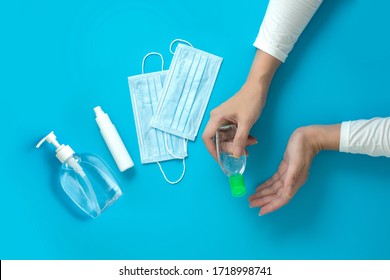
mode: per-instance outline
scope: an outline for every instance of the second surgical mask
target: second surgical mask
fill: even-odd
[[[151,126],[158,129],[171,134],[191,140],[195,140],[213,88],[222,62],[222,58],[183,44],[179,44],[176,49],[174,55],[161,95],[161,99],[152,119]],[[171,43],[171,53],[172,51],[172,44],[176,41],[184,41],[182,40],[176,40]]]

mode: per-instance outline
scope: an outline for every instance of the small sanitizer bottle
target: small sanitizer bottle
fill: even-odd
[[[245,169],[246,163],[246,155],[244,154],[237,158],[233,157],[233,151],[234,147],[233,143],[234,139],[237,129],[237,125],[229,124],[231,125],[226,125],[219,128],[216,133],[216,146],[219,164],[224,172],[229,178],[229,180],[232,196],[236,197],[240,197],[246,195],[246,187],[245,189],[243,174]]]
[[[95,218],[101,214],[104,210],[118,199],[122,194],[119,184],[112,171],[102,159],[95,155],[86,153],[76,154],[69,145],[60,145],[57,141],[53,131],[38,143],[36,147],[39,148],[45,141],[55,146],[56,150],[56,156],[62,164],[60,171],[60,180],[62,188],[65,192],[78,207],[91,217]]]

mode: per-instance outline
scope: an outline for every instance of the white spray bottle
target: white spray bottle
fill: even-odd
[[[134,164],[120,136],[117,130],[111,121],[111,120],[107,113],[104,112],[100,106],[96,106],[94,110],[96,114],[96,121],[99,127],[104,140],[106,143],[120,171],[122,172],[134,166]]]
[[[60,172],[60,180],[62,188],[75,204],[87,214],[94,219],[101,214],[104,210],[119,198],[122,194],[118,181],[113,173],[106,163],[99,157],[95,155],[86,153],[76,154],[69,145],[60,145],[56,139],[53,130],[37,144],[36,148],[38,148],[46,141],[56,147],[56,157],[62,164]]]

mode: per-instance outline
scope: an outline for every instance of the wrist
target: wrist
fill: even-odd
[[[313,148],[316,154],[317,153],[323,150],[338,150],[340,143],[340,123],[335,125],[315,125],[304,127],[303,128],[307,140]]]
[[[280,61],[268,54],[260,50],[257,50],[255,57],[252,64],[251,68],[244,86],[245,87],[250,90],[260,98],[265,103],[268,94],[268,90],[273,78],[274,74],[279,66],[280,65]]]
[[[243,85],[241,89],[241,91],[245,92],[247,94],[251,95],[253,100],[256,100],[262,104],[265,105],[268,93],[269,83],[268,85],[265,81],[261,81],[252,79],[247,79],[247,80]]]

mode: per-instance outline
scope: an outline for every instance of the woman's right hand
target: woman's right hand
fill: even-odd
[[[274,57],[266,53],[261,50],[257,50],[253,63],[246,82],[236,94],[225,102],[213,110],[210,115],[210,119],[205,129],[202,137],[207,149],[213,157],[217,160],[217,156],[215,144],[213,139],[219,127],[226,124],[232,123],[237,125],[237,132],[233,144],[233,156],[238,157],[242,155],[245,151],[245,146],[257,143],[256,139],[249,136],[250,130],[259,117],[266,102],[269,86],[275,72],[280,65],[280,61]]]
[[[238,157],[242,155],[245,151],[245,146],[256,144],[257,140],[253,137],[249,135],[250,130],[254,124],[258,119],[265,104],[266,98],[266,93],[267,89],[264,89],[259,86],[251,85],[246,83],[236,94],[218,107],[211,111],[209,121],[205,129],[202,137],[207,149],[213,157],[217,160],[216,146],[213,139],[218,128],[229,123],[237,124],[237,130],[233,144],[233,156]]]

